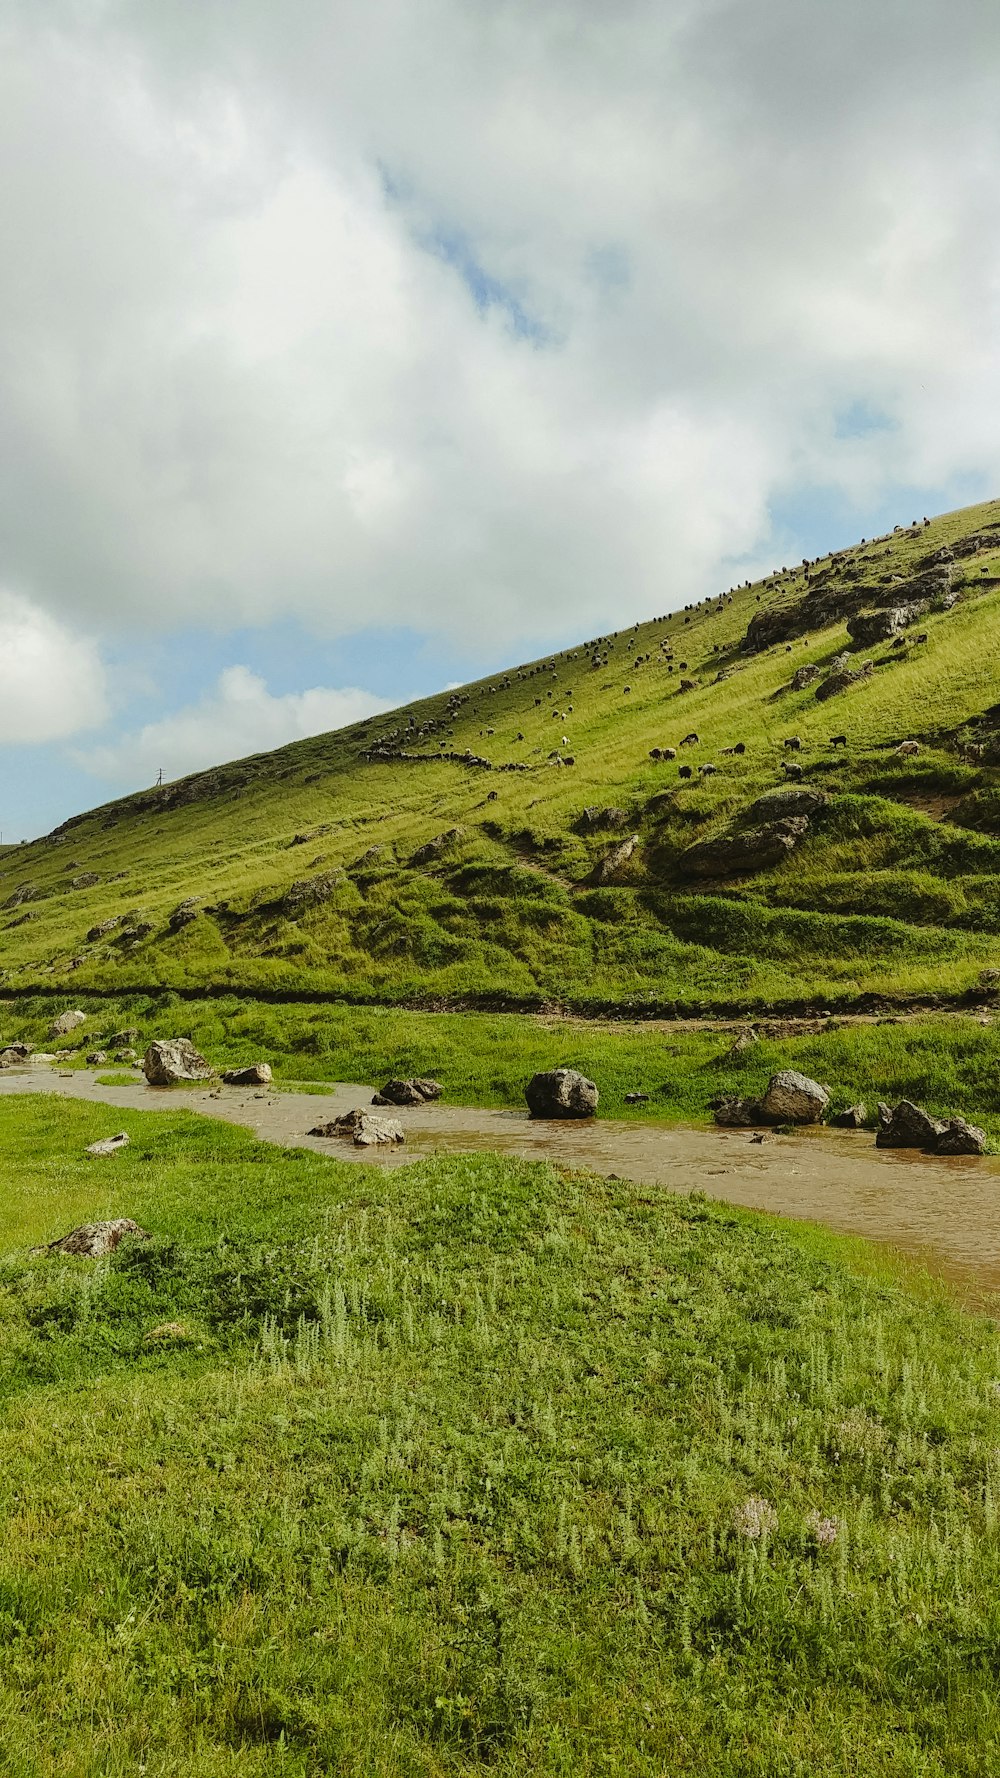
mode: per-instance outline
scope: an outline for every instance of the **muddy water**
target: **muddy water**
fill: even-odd
[[[696,1190],[739,1205],[821,1222],[835,1229],[899,1247],[977,1295],[1000,1290],[1000,1159],[937,1159],[906,1152],[876,1150],[872,1134],[822,1131],[783,1137],[769,1132],[762,1143],[753,1142],[749,1132],[604,1121],[582,1123],[533,1121],[520,1111],[455,1107],[442,1104],[390,1110],[407,1132],[405,1148],[358,1150],[348,1141],[308,1137],[307,1130],[371,1099],[372,1087],[340,1084],[318,1095],[225,1088],[174,1093],[149,1087],[141,1080],[122,1086],[98,1086],[91,1071],[61,1075],[44,1067],[27,1067],[0,1075],[0,1095],[42,1091],[127,1109],[184,1109],[233,1122],[276,1144],[300,1146],[347,1161],[390,1168],[425,1155],[487,1151],[553,1161],[635,1181],[639,1185],[685,1193]]]

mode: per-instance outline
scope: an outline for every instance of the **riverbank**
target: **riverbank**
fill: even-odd
[[[486,1152],[512,1159],[547,1161],[558,1168],[621,1178],[660,1194],[696,1192],[747,1208],[805,1220],[901,1250],[978,1302],[1000,1291],[1000,1158],[937,1158],[908,1151],[878,1150],[870,1133],[819,1129],[786,1136],[770,1130],[761,1142],[749,1131],[661,1125],[635,1118],[630,1124],[601,1119],[577,1123],[530,1119],[524,1111],[437,1104],[393,1109],[407,1136],[402,1148],[357,1149],[349,1142],[309,1136],[309,1130],[372,1098],[371,1084],[341,1084],[309,1094],[221,1087],[168,1090],[151,1088],[142,1080],[102,1085],[98,1070],[54,1071],[44,1066],[0,1073],[0,1099],[26,1094],[51,1095],[123,1111],[178,1110],[234,1124],[267,1142],[379,1168],[395,1168],[428,1158]]]

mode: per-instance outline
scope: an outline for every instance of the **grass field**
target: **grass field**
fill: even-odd
[[[812,588],[865,585],[872,600],[884,598],[941,548],[984,535],[952,564],[957,605],[922,617],[926,642],[873,648],[874,673],[826,704],[789,684],[797,667],[826,666],[850,641],[841,622],[748,656],[739,646],[752,616],[799,600],[808,584],[801,568],[717,600],[371,721],[112,804],[0,859],[0,968],[8,991],[227,987],[266,997],[328,994],[370,1003],[579,1009],[817,1004],[847,1009],[860,995],[961,997],[1000,959],[1000,783],[990,750],[972,759],[964,743],[995,702],[1000,626],[996,501],[843,553],[808,570]],[[686,876],[684,848],[742,818],[756,796],[782,782],[783,740],[797,735],[804,781],[830,797],[790,859],[755,874],[699,884]],[[635,832],[640,844],[605,883],[593,878],[611,843]],[[672,763],[652,762],[648,753],[696,731],[700,740]],[[619,829],[582,822],[584,809],[619,809]],[[466,750],[518,771],[487,770],[461,762]],[[439,758],[368,758],[375,742],[389,749]],[[919,736],[919,756],[897,756],[899,742]],[[679,779],[679,760],[691,763],[693,780]]]
[[[83,1146],[109,1128],[101,1108],[29,1100],[0,1104],[6,1187],[0,1266],[2,1453],[0,1769],[19,1778],[248,1775],[643,1774],[977,1778],[1000,1763],[996,1683],[1000,1455],[1000,1336],[992,1323],[958,1315],[930,1285],[906,1287],[871,1249],[707,1203],[489,1157],[419,1163],[388,1175],[260,1146],[240,1132],[183,1114],[115,1114],[133,1145],[108,1163],[86,1160]],[[101,1263],[29,1254],[82,1218],[130,1213],[154,1235]]]

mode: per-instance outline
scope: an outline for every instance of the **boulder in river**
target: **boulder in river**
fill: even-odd
[[[205,1080],[212,1077],[213,1069],[206,1059],[199,1053],[189,1039],[183,1037],[170,1040],[155,1040],[147,1047],[143,1062],[143,1070],[148,1083],[157,1086],[167,1086],[180,1082]]]
[[[980,1127],[972,1125],[960,1117],[945,1120],[945,1126],[937,1139],[934,1152],[945,1155],[982,1155],[986,1148],[986,1132]]]
[[[349,1112],[325,1124],[316,1126],[309,1131],[309,1135],[327,1138],[350,1138],[356,1146],[398,1145],[406,1140],[401,1124],[396,1120],[374,1116],[363,1107],[356,1107]]]
[[[271,1066],[267,1062],[259,1061],[240,1068],[232,1069],[223,1073],[222,1079],[225,1084],[240,1086],[262,1086],[270,1084],[273,1078]]]
[[[878,1127],[875,1146],[911,1148],[932,1152],[945,1128],[944,1123],[934,1118],[925,1110],[914,1103],[904,1099],[891,1109],[881,1101],[878,1105]]]
[[[580,1119],[594,1116],[600,1095],[595,1083],[576,1070],[567,1067],[536,1073],[526,1085],[525,1094],[531,1116],[541,1118]]]
[[[770,1123],[808,1124],[819,1123],[829,1102],[829,1093],[821,1084],[797,1071],[788,1069],[780,1071],[771,1077],[761,1103],[763,1121]]]
[[[119,1218],[111,1220],[82,1225],[38,1251],[85,1257],[103,1257],[115,1251],[123,1238],[150,1239],[150,1233],[130,1218]]]
[[[28,1045],[20,1043],[15,1043],[5,1046],[0,1052],[0,1069],[5,1069],[25,1063],[31,1053]]]
[[[373,1096],[372,1104],[376,1106],[407,1106],[418,1105],[435,1100],[441,1096],[443,1089],[442,1084],[428,1077],[392,1078]]]
[[[714,1101],[714,1117],[717,1124],[724,1127],[754,1127],[764,1121],[760,1100],[746,1097],[726,1096]]]
[[[49,1035],[54,1038],[69,1034],[85,1022],[86,1015],[80,1010],[66,1010],[53,1021],[49,1030]]]
[[[129,1145],[130,1138],[127,1132],[121,1132],[112,1136],[101,1139],[87,1147],[86,1152],[90,1156],[101,1157],[108,1156],[119,1152]]]

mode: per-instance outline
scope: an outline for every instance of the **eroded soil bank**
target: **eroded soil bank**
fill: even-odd
[[[534,1121],[520,1111],[432,1105],[391,1110],[406,1129],[406,1146],[392,1149],[356,1149],[351,1142],[310,1137],[307,1130],[371,1099],[372,1087],[345,1083],[316,1094],[268,1092],[226,1087],[178,1092],[148,1087],[140,1078],[133,1084],[99,1085],[93,1071],[64,1073],[29,1066],[0,1076],[0,1094],[51,1093],[127,1109],[182,1109],[233,1122],[278,1145],[301,1147],[360,1164],[394,1167],[419,1156],[489,1150],[627,1178],[642,1186],[686,1193],[697,1191],[750,1208],[816,1221],[835,1229],[900,1248],[975,1295],[1000,1291],[1000,1158],[935,1158],[907,1152],[877,1150],[870,1132],[817,1131],[784,1136],[769,1132],[760,1143],[748,1132],[595,1120],[585,1123]]]

